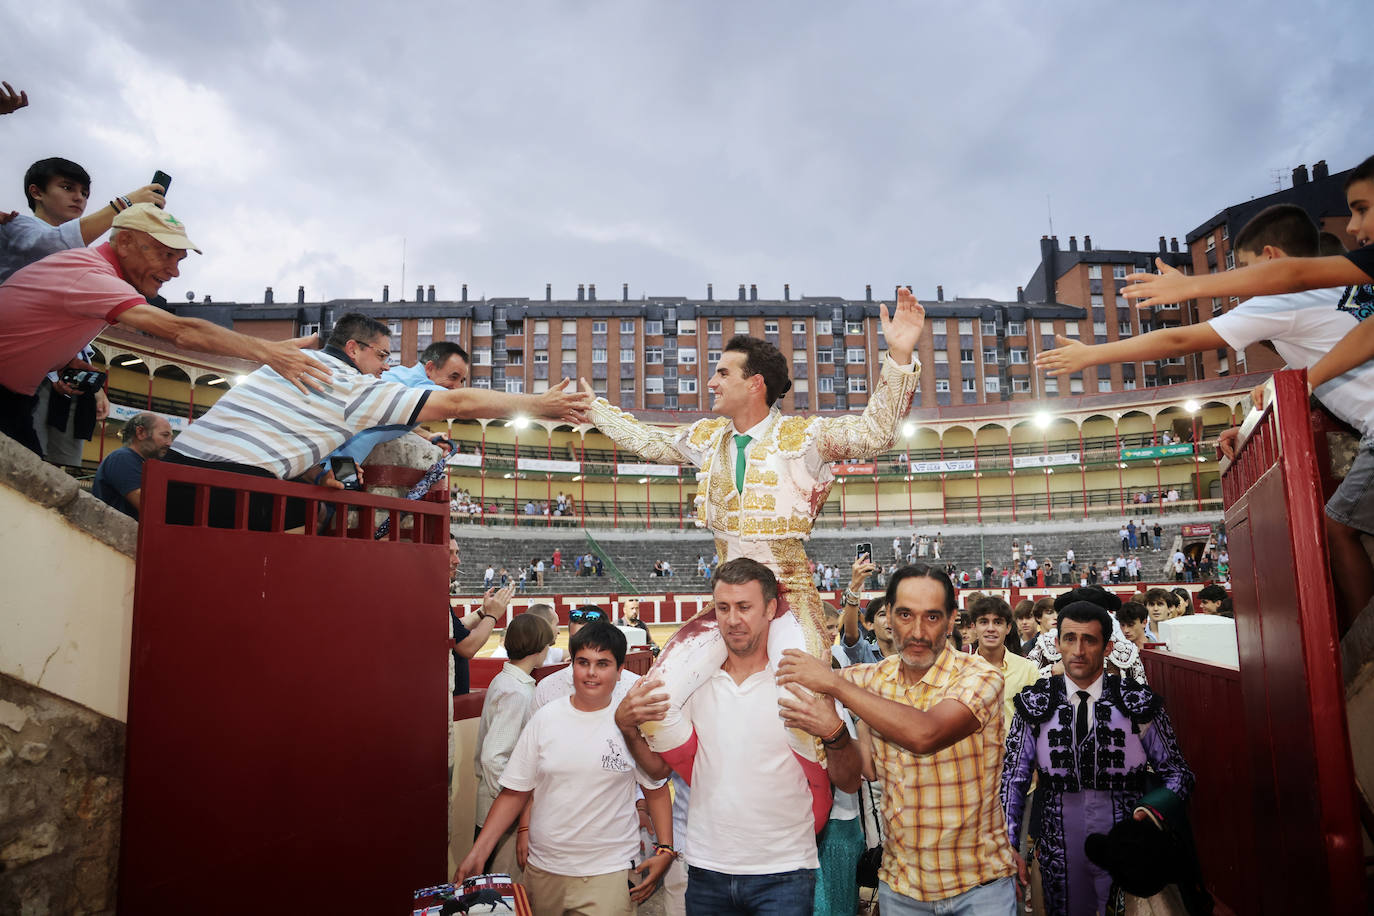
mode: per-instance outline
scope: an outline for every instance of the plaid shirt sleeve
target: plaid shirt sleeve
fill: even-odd
[[[970,666],[961,672],[946,694],[946,699],[953,699],[965,705],[974,715],[981,728],[986,726],[992,716],[1002,716],[1004,683],[1002,674],[990,666]]]

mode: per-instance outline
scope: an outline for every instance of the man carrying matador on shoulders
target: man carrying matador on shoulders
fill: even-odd
[[[878,382],[861,416],[785,416],[776,404],[791,387],[786,359],[772,343],[740,335],[729,340],[708,386],[717,416],[672,429],[649,426],[597,397],[589,413],[592,423],[620,447],[653,462],[697,467],[696,525],[711,530],[722,562],[745,556],[771,567],[781,586],[777,612],[769,631],[770,668],[787,648],[800,648],[819,658],[828,652],[821,599],[813,584],[804,545],[834,483],[831,462],[871,458],[891,448],[914,395],[920,370],[915,351],[924,323],[924,310],[909,290],[901,289],[894,313],[880,305],[881,328],[889,351]],[[666,717],[641,726],[649,745],[680,773],[689,774],[696,745],[692,725],[682,717],[682,706],[693,691],[722,666],[726,651],[712,607],[687,622],[663,648],[653,671],[669,697]],[[830,791],[821,742],[797,728],[790,730],[790,744],[811,785],[818,829],[829,815]]]

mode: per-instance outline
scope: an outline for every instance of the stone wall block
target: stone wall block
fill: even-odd
[[[136,557],[138,523],[132,518],[114,509],[85,491],[79,491],[76,498],[62,508],[62,513],[68,522],[82,529],[100,541],[132,558]]]
[[[80,488],[72,477],[52,466],[45,463],[36,455],[6,436],[0,435],[0,483],[4,483],[43,506],[49,508],[64,506],[74,500]]]

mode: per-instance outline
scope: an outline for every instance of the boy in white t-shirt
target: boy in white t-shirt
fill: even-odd
[[[572,695],[544,705],[527,723],[500,779],[502,790],[491,807],[476,843],[458,868],[454,883],[479,872],[497,841],[532,797],[525,884],[535,916],[632,914],[637,903],[648,897],[673,861],[671,802],[665,782],[653,780],[638,768],[615,723],[612,697],[626,653],[626,636],[607,622],[583,626],[570,642],[574,673]],[[644,877],[636,884],[630,862],[639,850],[639,829],[635,801],[636,784],[642,786],[659,844],[643,866]]]
[[[1097,345],[1087,345],[1059,336],[1060,347],[1037,356],[1036,367],[1062,377],[1097,364],[1149,360],[1226,347],[1241,351],[1251,344],[1267,339],[1291,368],[1312,368],[1360,324],[1367,311],[1355,307],[1349,291],[1337,287],[1255,296],[1228,311],[1202,322]],[[1367,362],[1325,382],[1316,374],[1314,393],[1327,409],[1359,431],[1364,440],[1359,458],[1327,505],[1327,532],[1333,579],[1340,597],[1338,610],[1344,630],[1374,594],[1374,568],[1360,543],[1360,531],[1374,534],[1374,498],[1367,498],[1374,470],[1374,363]],[[1296,205],[1282,204],[1263,209],[1236,236],[1232,245],[1241,270],[1278,260],[1315,261],[1319,250],[1319,231],[1305,211]],[[1235,433],[1222,434],[1221,449],[1230,455]],[[1181,273],[1160,265],[1167,277]]]

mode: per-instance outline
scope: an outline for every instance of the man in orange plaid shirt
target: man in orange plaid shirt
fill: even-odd
[[[779,684],[797,684],[838,699],[861,719],[859,744],[866,778],[882,780],[886,840],[880,876],[879,905],[884,916],[941,912],[953,916],[1017,913],[1016,867],[998,800],[1005,732],[1002,674],[978,655],[956,652],[945,640],[956,605],[954,586],[944,571],[916,564],[897,570],[888,586],[889,617],[898,651],[880,662],[834,671],[801,652],[787,651],[778,666]]]

